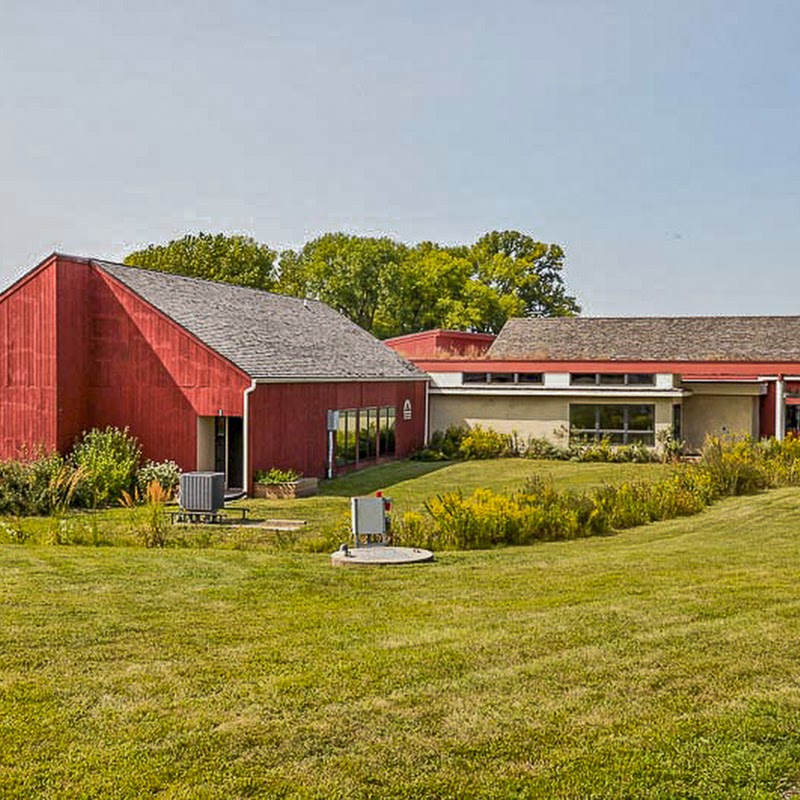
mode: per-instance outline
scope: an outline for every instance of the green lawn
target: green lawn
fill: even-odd
[[[327,556],[276,551],[0,546],[0,796],[64,798],[394,797],[683,798],[790,798],[800,780],[800,491],[788,489],[719,503],[696,517],[651,525],[608,537],[481,552],[442,553],[431,566],[368,569],[332,568]]]

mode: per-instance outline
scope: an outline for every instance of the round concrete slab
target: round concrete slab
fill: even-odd
[[[352,548],[337,551],[331,555],[331,561],[333,566],[357,566],[398,565],[431,562],[434,557],[431,551],[423,549],[377,545],[372,547]]]

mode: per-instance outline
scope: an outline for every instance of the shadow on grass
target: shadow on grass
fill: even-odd
[[[326,496],[347,497],[371,494],[379,490],[387,489],[401,482],[425,475],[451,465],[451,461],[429,462],[404,460],[380,465],[364,469],[330,480],[320,481],[319,495]]]

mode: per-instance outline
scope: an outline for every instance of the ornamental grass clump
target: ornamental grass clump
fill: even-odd
[[[142,496],[136,488],[133,494],[123,490],[119,503],[129,510],[132,527],[139,536],[146,548],[164,547],[167,542],[167,522],[164,507],[171,497],[158,480],[152,480]]]

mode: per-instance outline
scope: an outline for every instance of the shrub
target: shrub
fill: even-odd
[[[123,430],[109,426],[102,430],[96,428],[84,433],[73,449],[71,457],[73,462],[83,473],[78,489],[77,496],[80,503],[85,506],[95,508],[119,501],[123,496],[123,492],[131,493],[134,489],[136,473],[141,457],[141,450],[138,442],[129,432],[128,427]]]
[[[27,542],[30,537],[30,532],[21,527],[16,521],[6,520],[0,520],[0,534],[11,543],[18,544],[23,544]]]
[[[647,463],[659,460],[659,454],[652,448],[638,441],[627,445],[613,445],[608,438],[597,441],[593,439],[574,440],[565,446],[559,446],[544,438],[530,437],[522,453],[526,457],[533,459],[569,460],[583,462]]]
[[[136,472],[136,487],[141,495],[145,496],[152,482],[157,482],[164,492],[168,501],[173,499],[179,487],[181,471],[180,467],[172,460],[167,460],[160,462],[148,461]]]
[[[460,452],[461,443],[470,431],[468,427],[460,425],[451,425],[444,431],[437,430],[431,435],[429,443],[423,450],[413,454],[412,458],[416,460],[430,461],[453,460],[461,457]]]
[[[765,449],[757,444],[749,437],[725,436],[706,436],[698,467],[709,476],[717,496],[732,496],[752,493],[777,484],[775,472],[765,457]]]
[[[676,437],[672,429],[664,429],[657,434],[657,440],[660,446],[661,457],[663,462],[678,462],[680,458],[686,451],[686,443]]]
[[[259,470],[255,472],[255,482],[272,485],[295,482],[302,476],[301,473],[291,469],[287,470],[283,470],[276,468],[272,468],[268,471]]]
[[[547,439],[542,437],[529,437],[523,451],[523,455],[528,458],[535,459],[560,460],[566,460],[569,456],[569,451],[553,443]]]
[[[75,489],[75,470],[57,453],[29,455],[25,452],[20,460],[11,460],[0,462],[0,515],[13,516],[48,515],[55,510],[67,507],[72,500]]]
[[[503,458],[514,454],[512,435],[499,433],[491,429],[483,429],[481,425],[476,425],[462,438],[458,450],[458,455],[465,460]]]

